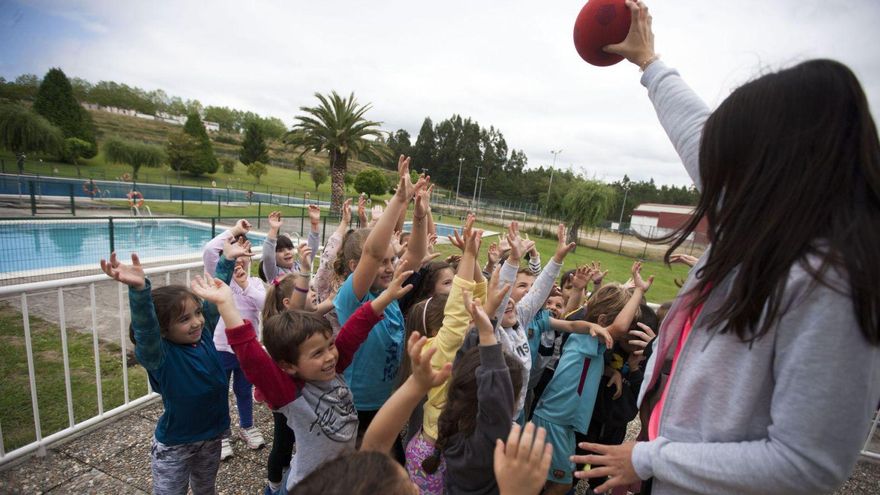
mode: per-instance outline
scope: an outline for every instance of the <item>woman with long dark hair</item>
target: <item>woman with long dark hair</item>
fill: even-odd
[[[832,492],[851,474],[880,396],[880,143],[864,92],[854,74],[843,64],[829,60],[813,60],[755,79],[736,90],[712,113],[672,68],[665,66],[654,53],[651,19],[643,3],[626,0],[633,17],[629,35],[622,43],[604,48],[638,65],[657,114],[701,195],[693,220],[674,234],[667,258],[692,233],[701,217],[707,218],[712,246],[693,269],[663,323],[646,369],[640,400],[649,394],[659,397],[646,426],[649,441],[612,446],[582,444],[595,455],[577,456],[575,460],[594,467],[578,477],[611,477],[597,492],[650,478],[652,493],[802,494]],[[672,361],[668,378],[662,372],[665,361]]]

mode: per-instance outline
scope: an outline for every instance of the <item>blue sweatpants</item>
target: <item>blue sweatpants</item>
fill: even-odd
[[[244,373],[241,369],[238,361],[234,353],[218,351],[221,363],[229,378],[232,384],[239,416],[239,424],[241,428],[250,428],[253,424],[253,385],[249,382]]]

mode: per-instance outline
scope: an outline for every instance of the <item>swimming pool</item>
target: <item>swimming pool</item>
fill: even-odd
[[[448,243],[447,236],[452,236],[455,231],[461,231],[461,227],[440,223],[435,223],[435,227],[439,243]],[[498,234],[498,232],[485,230],[483,233],[482,237],[490,237]],[[409,232],[411,231],[411,221],[404,222],[404,231]]]
[[[0,221],[0,280],[69,271],[90,270],[99,270],[99,259],[108,258],[111,251],[110,235],[110,223],[107,219],[99,220],[76,220],[50,221],[52,222]],[[114,218],[112,224],[113,246],[120,260],[128,263],[132,252],[136,252],[143,263],[200,259],[204,244],[212,238],[211,225],[197,221],[153,219],[149,220]],[[265,236],[251,232],[249,236],[257,248]],[[223,227],[217,226],[217,233],[222,232]]]

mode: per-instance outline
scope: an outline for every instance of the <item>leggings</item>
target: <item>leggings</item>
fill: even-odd
[[[268,480],[273,483],[280,483],[283,479],[283,471],[289,467],[293,453],[293,448],[295,441],[294,431],[287,424],[286,418],[282,413],[273,412],[274,428],[272,447],[268,459],[267,466]]]
[[[221,363],[227,374],[227,379],[233,383],[233,391],[236,398],[236,404],[239,415],[239,424],[241,428],[250,428],[253,424],[253,386],[247,379],[238,362],[234,354],[220,350],[219,354]]]

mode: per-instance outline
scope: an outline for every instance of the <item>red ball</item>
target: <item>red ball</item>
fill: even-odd
[[[589,0],[577,17],[574,28],[574,44],[579,55],[590,64],[598,66],[610,66],[624,59],[620,56],[604,52],[601,48],[607,45],[619,43],[625,39],[631,25],[631,14],[625,4],[625,0]]]

